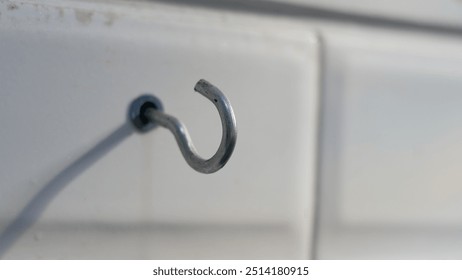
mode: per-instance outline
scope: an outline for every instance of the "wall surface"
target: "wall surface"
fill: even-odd
[[[4,258],[167,258],[309,258],[313,215],[315,146],[318,86],[318,41],[314,33],[288,21],[148,3],[116,3],[60,1],[18,2],[0,3],[0,74],[1,93],[0,198],[0,250]],[[160,128],[145,135],[135,133],[127,118],[128,106],[133,99],[146,92],[153,93],[162,100],[166,111],[184,121],[199,152],[205,157],[213,155],[221,139],[221,124],[218,114],[210,102],[192,90],[200,78],[208,79],[226,94],[234,107],[238,126],[238,139],[235,151],[228,165],[217,173],[209,175],[198,174],[186,164],[170,132]]]
[[[348,34],[333,31],[325,36],[326,56],[325,62],[321,144],[320,203],[317,252],[319,258],[391,259],[460,259],[462,255],[462,195],[460,166],[462,161],[462,133],[460,126],[462,119],[461,105],[462,73],[460,66],[462,62],[462,43],[460,39],[425,35],[406,32],[389,32],[364,30]]]
[[[462,41],[461,1],[436,1],[335,1],[294,0],[286,1],[80,1],[24,1],[0,1],[0,257],[26,259],[115,259],[207,259],[297,259],[308,258],[341,259],[438,259],[462,258],[462,198],[460,168],[462,161],[461,139]],[[161,128],[144,135],[135,132],[126,117],[131,100],[144,93],[153,93],[162,100],[166,111],[185,122],[201,156],[212,156],[220,142],[221,126],[218,114],[210,102],[193,91],[194,84],[203,77],[225,92],[233,105],[239,129],[236,150],[225,168],[211,175],[198,174],[186,164],[170,132]]]
[[[326,12],[341,15],[351,15],[373,19],[389,20],[390,23],[394,22],[406,22],[416,24],[420,24],[437,26],[458,27],[462,27],[462,1],[458,0],[427,0],[423,1],[417,0],[390,0],[386,1],[376,0],[351,0],[347,1],[339,0],[281,0],[283,1],[261,0],[263,1],[293,5],[300,8],[311,8],[320,12]]]

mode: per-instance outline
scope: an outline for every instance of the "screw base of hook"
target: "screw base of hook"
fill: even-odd
[[[133,100],[129,107],[128,118],[138,131],[144,133],[156,128],[158,124],[152,122],[146,118],[145,113],[147,109],[152,108],[156,110],[163,111],[163,106],[161,102],[157,97],[150,95],[143,95]]]

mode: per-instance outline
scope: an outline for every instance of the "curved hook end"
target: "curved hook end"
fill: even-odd
[[[221,97],[222,94],[220,90],[212,84],[204,79],[200,79],[196,84],[194,88],[194,90],[213,102],[217,102],[217,99]]]
[[[213,85],[204,79],[200,79],[196,84],[194,88],[195,91],[200,92],[204,92],[208,90],[206,89]]]

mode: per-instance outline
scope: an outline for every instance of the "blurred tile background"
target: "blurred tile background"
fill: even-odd
[[[461,131],[462,79],[462,1],[328,1],[306,0],[272,1],[80,1],[0,1],[0,137],[0,257],[7,259],[266,259],[445,259],[462,257]],[[238,126],[237,148],[227,166],[211,176],[197,173],[185,163],[170,132],[161,128],[144,135],[134,132],[126,117],[129,103],[140,94],[153,93],[162,100],[166,111],[184,121],[200,154],[207,158],[215,152],[220,140],[221,125],[218,114],[211,104],[193,91],[194,84],[203,77],[221,89],[233,104]]]

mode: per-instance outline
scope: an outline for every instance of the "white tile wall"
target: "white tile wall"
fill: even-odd
[[[341,34],[333,32],[326,37],[326,57],[325,88],[322,131],[321,213],[317,253],[319,258],[419,258],[461,258],[462,191],[460,166],[462,161],[462,133],[460,129],[462,98],[462,72],[460,68],[462,61],[462,43],[458,40],[441,37],[437,39],[423,36],[381,32]]]
[[[0,198],[0,230],[5,230],[21,211],[25,211],[15,225],[12,236],[0,238],[5,258],[290,258],[309,258],[312,225],[318,80],[318,43],[314,33],[286,20],[281,20],[149,3],[132,3],[106,4],[99,2],[48,1],[32,4],[20,1],[16,4],[0,3],[0,80],[1,88],[0,111]],[[194,85],[202,77],[217,85],[231,99],[236,115],[239,133],[235,152],[227,166],[216,174],[206,175],[196,173],[185,163],[170,132],[160,129],[145,135],[133,134],[126,124],[126,114],[129,103],[141,93],[154,92],[163,102],[166,110],[185,122],[200,153],[206,156],[213,154],[221,138],[220,118],[211,103],[193,92]],[[26,217],[38,221],[29,228],[25,228]]]
[[[377,17],[382,19],[402,21],[410,23],[427,25],[455,27],[459,28],[462,27],[462,1],[458,0],[427,0],[423,1],[417,0],[390,0],[386,1],[376,0],[352,0],[348,1],[338,0],[278,0],[279,4],[291,4],[301,8],[314,9],[320,9],[326,11],[330,11],[341,14],[366,16],[368,18],[372,18]],[[272,0],[267,2],[276,2]]]
[[[297,4],[423,24],[420,29],[399,30],[398,26],[370,26],[306,17],[301,13],[295,18],[247,13],[241,10],[209,9],[200,5],[175,5],[133,1],[47,1],[0,2],[0,201],[0,231],[13,228],[0,236],[0,253],[3,258],[300,258],[460,258],[462,250],[460,171],[461,115],[462,42],[454,32],[449,36],[425,31],[425,24],[459,27],[460,4],[456,1],[351,2],[288,1]],[[184,162],[171,134],[162,128],[146,135],[135,134],[126,122],[126,111],[130,101],[142,93],[153,92],[162,100],[167,111],[185,122],[200,153],[206,156],[214,154],[220,140],[220,121],[214,107],[191,89],[199,78],[206,78],[224,91],[234,106],[239,132],[236,150],[228,165],[216,174],[204,175],[196,173]],[[316,168],[319,172],[317,202],[314,189]],[[313,222],[315,201],[319,207],[317,224]],[[318,109],[319,82],[321,78],[322,102]]]

